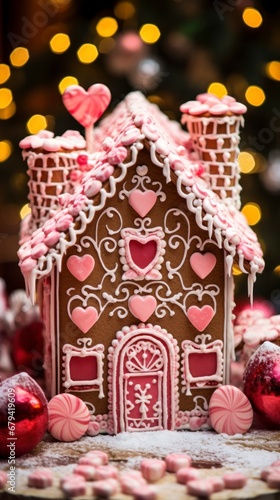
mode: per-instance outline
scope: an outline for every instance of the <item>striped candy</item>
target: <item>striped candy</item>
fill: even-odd
[[[70,114],[82,125],[87,128],[93,125],[103,113],[109,105],[111,98],[110,90],[104,84],[94,84],[87,91],[78,85],[69,85],[64,92],[62,97],[64,105]]]
[[[213,394],[210,400],[209,409],[210,422],[213,428],[219,433],[224,433],[229,435],[233,435],[238,433],[243,434],[248,431],[252,424],[253,418],[253,412],[251,404],[245,394],[236,387],[231,385],[227,385],[218,388]]]
[[[83,401],[74,395],[64,393],[55,396],[51,399],[48,406],[49,416],[49,424],[48,429],[51,435],[57,440],[66,442],[75,441],[85,434],[90,420],[89,410]]]

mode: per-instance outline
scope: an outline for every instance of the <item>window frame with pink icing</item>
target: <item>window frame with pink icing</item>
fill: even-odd
[[[207,344],[207,341],[211,340],[211,334],[202,334],[196,336],[194,342],[187,339],[182,342],[182,348],[183,352],[182,357],[182,391],[187,397],[192,395],[191,389],[214,388],[220,385],[223,381],[223,369],[224,359],[222,350],[223,348],[223,342],[220,340],[215,340]],[[212,374],[193,376],[190,370],[190,360],[189,358],[191,354],[212,354],[216,354],[216,371]]]
[[[77,338],[77,344],[83,347],[77,347],[70,344],[65,344],[62,349],[64,354],[63,359],[63,372],[62,385],[65,389],[65,391],[78,392],[98,391],[100,399],[105,397],[103,389],[103,371],[104,347],[102,344],[98,344],[91,347],[86,347],[92,345],[92,338]],[[74,357],[82,359],[82,358],[91,357],[96,359],[96,366],[97,378],[93,379],[73,380],[71,377],[71,366],[70,368],[71,361]],[[92,386],[89,388],[83,388],[86,386]]]

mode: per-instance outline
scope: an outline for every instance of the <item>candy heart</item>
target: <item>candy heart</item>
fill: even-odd
[[[280,428],[280,347],[268,341],[266,341],[259,347],[249,360],[244,375],[244,392],[250,401],[255,413],[266,427],[271,428]]]
[[[145,217],[150,210],[152,209],[155,204],[157,200],[157,196],[155,192],[151,190],[150,190],[143,192],[137,189],[131,193],[129,197],[129,203],[132,207],[141,217]]]
[[[103,113],[109,105],[111,98],[110,90],[104,84],[96,84],[89,87],[88,92],[79,85],[69,85],[64,92],[62,98],[64,105],[71,115],[82,125],[87,128],[93,125]]]
[[[83,333],[87,333],[90,328],[95,324],[98,319],[98,313],[95,307],[90,306],[85,308],[79,307],[74,308],[71,315],[71,318],[73,322]]]
[[[196,252],[191,255],[190,260],[190,264],[194,272],[202,279],[209,275],[214,268],[216,264],[216,257],[213,253],[207,252],[204,254],[197,252]]]
[[[81,256],[74,255],[70,256],[67,260],[67,267],[70,272],[74,277],[80,281],[84,281],[90,274],[94,268],[95,264],[95,260],[94,259],[91,255],[87,254]]]
[[[131,313],[137,318],[141,321],[144,322],[153,314],[157,305],[157,302],[155,298],[151,295],[146,296],[142,297],[137,295],[133,295],[129,300],[129,308]]]
[[[187,311],[187,316],[192,325],[199,331],[202,332],[208,325],[211,321],[215,314],[215,313],[212,307],[208,305],[205,305],[201,308],[200,308],[196,306],[190,306]]]

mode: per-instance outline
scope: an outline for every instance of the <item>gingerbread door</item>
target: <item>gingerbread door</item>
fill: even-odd
[[[111,404],[111,417],[115,433],[125,431],[139,431],[169,429],[174,429],[175,413],[178,397],[178,389],[176,385],[178,381],[178,365],[177,342],[172,336],[158,326],[142,325],[124,328],[122,332],[118,332],[117,337],[113,342],[113,346],[109,351],[110,370],[111,374],[109,378],[110,384],[109,397]]]

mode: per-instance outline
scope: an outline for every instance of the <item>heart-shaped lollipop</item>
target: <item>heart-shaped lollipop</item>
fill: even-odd
[[[64,92],[62,98],[64,105],[69,112],[79,123],[85,127],[86,131],[86,136],[87,148],[91,153],[93,144],[92,129],[94,124],[104,112],[110,103],[111,97],[111,93],[107,86],[100,84],[93,84],[87,91],[82,87],[78,85],[69,85]]]
[[[107,86],[100,84],[93,84],[87,91],[82,87],[78,85],[69,85],[64,92],[62,97],[64,105],[71,115],[82,125],[86,128],[93,125],[100,117],[109,105],[111,98],[111,93]]]

